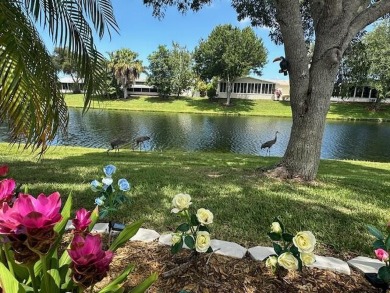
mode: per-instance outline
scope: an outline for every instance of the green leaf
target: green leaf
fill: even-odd
[[[117,290],[121,287],[120,284],[124,281],[125,281],[127,277],[134,269],[134,265],[132,264],[126,267],[126,268],[122,273],[121,275],[120,275],[116,278],[110,283],[101,290],[100,293],[112,292],[115,290]],[[118,291],[114,291],[116,292]]]
[[[191,217],[191,225],[194,226],[198,226],[200,224],[198,220],[196,215],[194,214],[192,214]]]
[[[193,237],[189,235],[187,235],[186,237],[185,235],[184,241],[187,246],[191,249],[194,249],[195,245],[195,242]]]
[[[384,237],[381,231],[380,231],[375,227],[371,225],[367,225],[367,230],[368,228],[369,233],[375,237],[380,240],[384,240]]]
[[[46,289],[45,290],[41,290],[41,292],[52,293],[58,293],[60,292],[61,280],[60,276],[59,271],[54,269],[51,269],[47,271],[48,273],[47,284],[45,287],[42,282],[42,287]]]
[[[131,290],[130,293],[142,293],[146,291],[157,279],[158,278],[158,274],[156,273],[154,273],[146,279],[140,284]]]
[[[172,254],[176,254],[183,246],[183,240],[179,241],[181,242],[175,243],[175,244],[171,246],[171,252]]]
[[[58,233],[59,233],[63,230],[64,230],[68,220],[69,220],[72,206],[72,197],[70,193],[61,212],[62,218],[62,220],[54,226],[54,231]]]
[[[14,292],[23,293],[26,291],[25,290],[18,281],[5,266],[3,263],[0,263],[0,286],[3,290],[3,292],[9,293]]]
[[[91,217],[90,215],[91,222],[89,226],[88,227],[88,231],[91,231],[98,220],[99,218],[99,208],[97,205],[91,213]]]
[[[282,240],[282,237],[279,233],[269,232],[268,235],[272,241],[278,241]]]
[[[292,234],[286,233],[282,233],[282,237],[284,241],[288,242],[292,242],[294,236]]]
[[[200,225],[198,229],[198,231],[206,231],[210,233],[209,228],[207,226],[201,225]]]
[[[281,246],[278,244],[274,242],[273,243],[273,247],[276,254],[279,255],[281,254],[283,250]]]
[[[213,250],[211,246],[209,246],[208,251],[207,249],[206,253],[210,253],[214,251]]]
[[[390,250],[390,235],[386,238],[385,245],[387,250]]]
[[[376,249],[381,248],[385,250],[386,250],[386,247],[383,241],[381,240],[375,240],[373,244],[373,248]]]
[[[300,253],[298,249],[295,245],[292,245],[289,250],[296,258],[300,259]]]
[[[186,232],[190,229],[190,225],[187,223],[183,223],[177,227],[176,231],[185,232]]]
[[[390,267],[387,266],[383,266],[379,269],[378,274],[379,278],[381,279],[388,284],[390,284]]]
[[[115,251],[122,245],[135,235],[141,226],[143,222],[142,220],[139,220],[125,227],[125,229],[119,234],[115,240],[111,245],[108,250]]]

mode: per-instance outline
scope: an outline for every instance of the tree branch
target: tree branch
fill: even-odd
[[[390,13],[390,1],[386,0],[381,0],[379,1],[374,3],[365,8],[361,6],[360,7],[361,12],[354,19],[351,24],[351,29],[355,32],[354,35],[356,35],[356,34],[367,26],[389,13]],[[373,2],[371,1],[364,1],[367,2]],[[352,0],[350,1],[354,1],[356,0]]]

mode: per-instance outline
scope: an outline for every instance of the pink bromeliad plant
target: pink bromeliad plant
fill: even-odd
[[[90,231],[98,218],[98,208],[91,212],[84,209],[78,210],[72,222],[75,228],[72,232],[73,238],[69,247],[59,255],[59,249],[66,224],[70,217],[72,199],[70,195],[61,211],[61,198],[58,192],[47,195],[41,194],[36,198],[29,194],[19,193],[14,201],[16,183],[10,179],[3,179],[0,184],[0,292],[30,292],[39,293],[82,292],[87,288],[92,292],[94,285],[106,276],[115,251],[137,232],[143,222],[138,221],[126,227],[109,247],[107,251],[103,250],[103,246],[100,235],[92,235]],[[130,265],[109,284],[99,292],[123,292],[122,284],[134,267]],[[157,276],[153,274],[130,292],[143,292],[156,280]]]

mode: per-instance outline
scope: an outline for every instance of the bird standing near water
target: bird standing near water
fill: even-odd
[[[141,136],[139,137],[138,137],[135,139],[135,143],[138,148],[139,145],[140,149],[141,151],[141,146],[143,146],[145,141],[149,141],[150,139],[150,137],[148,136]]]
[[[266,148],[267,148],[266,153],[267,155],[267,152],[270,156],[270,148],[276,143],[277,139],[277,134],[280,132],[276,131],[275,134],[275,138],[272,140],[266,142],[261,145],[261,149]]]
[[[109,154],[109,151],[114,150],[119,152],[119,147],[126,143],[126,141],[122,139],[116,139],[110,142],[111,147],[112,148],[107,150],[107,154]]]
[[[280,61],[279,66],[280,64],[280,68],[279,73],[284,73],[285,77],[288,73],[289,67],[289,63],[287,59],[286,59],[282,56],[278,57],[273,60],[273,62]]]

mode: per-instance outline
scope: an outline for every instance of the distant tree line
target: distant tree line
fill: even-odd
[[[171,48],[161,45],[148,56],[149,66],[143,66],[142,61],[138,59],[138,54],[126,48],[111,52],[104,65],[106,69],[105,97],[119,97],[128,98],[127,90],[143,72],[147,75],[146,83],[156,88],[160,97],[165,98],[172,96],[178,97],[185,92],[190,90],[199,92],[200,96],[207,96],[212,99],[216,94],[216,88],[219,79],[225,80],[229,86],[227,105],[230,101],[231,86],[235,79],[241,76],[248,75],[252,72],[259,75],[266,62],[267,52],[261,39],[257,37],[252,28],[249,27],[242,29],[228,25],[221,25],[214,28],[207,40],[201,40],[193,52],[173,41]],[[77,68],[72,61],[72,53],[62,48],[55,48],[52,58],[57,70],[71,76],[75,84],[74,92],[80,92],[79,86],[80,80]]]

